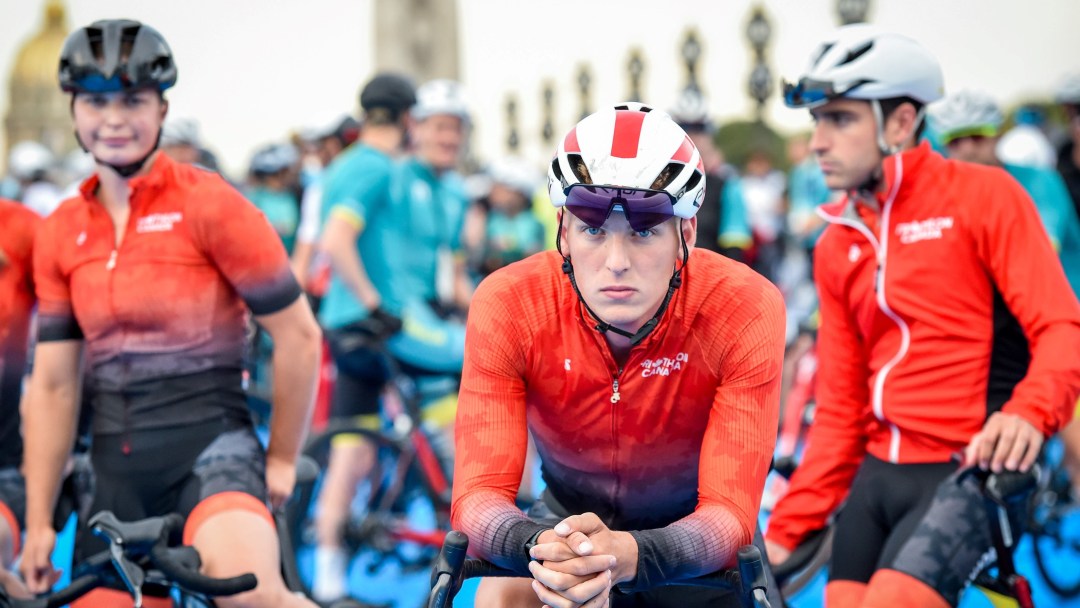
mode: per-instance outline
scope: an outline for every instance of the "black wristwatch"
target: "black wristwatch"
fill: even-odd
[[[524,548],[526,555],[529,560],[533,560],[531,553],[531,549],[538,544],[539,538],[546,529],[542,529],[538,531],[525,543]]]

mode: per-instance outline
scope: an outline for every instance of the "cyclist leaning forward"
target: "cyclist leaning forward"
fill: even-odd
[[[785,315],[779,291],[746,266],[709,251],[693,249],[697,231],[696,211],[705,198],[702,160],[690,138],[664,113],[632,103],[586,116],[561,142],[549,172],[549,193],[560,210],[559,252],[543,252],[497,271],[481,282],[469,312],[463,382],[457,415],[453,524],[469,536],[476,554],[535,580],[485,579],[476,599],[483,606],[604,606],[610,597],[613,606],[738,606],[733,595],[703,588],[654,588],[663,582],[705,574],[734,565],[737,547],[754,539],[761,492],[775,438]],[[546,491],[527,516],[515,507],[530,430],[542,459]]]
[[[260,583],[255,591],[217,601],[220,606],[313,606],[287,591],[280,576],[279,549],[267,502],[278,507],[291,493],[295,480],[295,462],[306,427],[313,398],[320,337],[318,327],[289,268],[284,249],[265,217],[215,173],[174,162],[156,150],[167,106],[162,93],[176,82],[176,67],[167,43],[154,28],[129,20],[98,21],[71,34],[62,50],[59,73],[61,87],[72,94],[72,114],[77,138],[96,160],[97,172],[40,227],[33,271],[39,298],[39,333],[25,419],[27,497],[26,540],[21,570],[32,592],[45,591],[57,578],[49,560],[55,541],[51,518],[64,462],[71,449],[79,405],[80,361],[85,353],[93,415],[91,458],[96,479],[93,511],[109,509],[125,520],[176,512],[186,515],[185,541],[199,549],[207,575],[222,577],[253,571]],[[248,308],[274,340],[275,394],[269,446],[264,454],[249,417],[241,379]],[[82,606],[131,606],[131,599],[112,595],[85,596]],[[86,557],[102,544],[88,535],[78,541],[77,554]]]
[[[907,606],[952,606],[991,548],[989,525],[975,480],[956,483],[957,457],[962,451],[967,462],[995,472],[1031,468],[1045,439],[1070,419],[1080,386],[1080,310],[1032,202],[1021,186],[1002,169],[943,159],[926,144],[916,145],[926,104],[942,97],[943,79],[937,59],[912,39],[860,25],[844,27],[818,49],[807,74],[784,90],[788,106],[809,108],[816,122],[811,144],[831,188],[849,192],[847,198],[819,210],[829,224],[816,248],[814,269],[820,300],[818,407],[802,463],[772,515],[766,536],[772,561],[781,562],[812,530],[821,528],[846,496],[846,505],[837,518],[826,604],[831,607],[893,606],[901,596]]]

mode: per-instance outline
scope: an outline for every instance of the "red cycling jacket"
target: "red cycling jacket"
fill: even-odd
[[[736,547],[751,541],[775,435],[785,314],[778,290],[745,266],[708,251],[694,250],[683,272],[683,281],[655,330],[633,349],[621,369],[575,294],[555,252],[543,252],[499,270],[481,283],[470,307],[462,385],[455,428],[456,448],[452,522],[472,539],[471,551],[502,565],[526,572],[525,541],[544,526],[527,520],[515,504],[526,452],[526,430],[531,431],[543,464],[543,476],[551,497],[569,513],[593,512],[614,529],[632,532],[639,547],[638,576],[631,588],[642,589],[673,577],[700,575],[732,564]]]
[[[875,210],[847,198],[818,210],[829,224],[816,248],[814,265],[821,306],[817,408],[802,463],[771,517],[767,539],[793,549],[811,530],[820,529],[845,497],[865,452],[892,463],[945,462],[962,450],[994,410],[1020,415],[1046,434],[1052,434],[1070,420],[1080,388],[1080,309],[1029,196],[1004,170],[944,159],[925,144],[884,160],[886,191]]]
[[[20,465],[22,458],[22,447],[19,406],[26,367],[28,344],[28,333],[34,300],[32,273],[32,251],[34,235],[41,219],[35,212],[16,202],[0,199],[0,248],[6,261],[0,261],[0,468]]]

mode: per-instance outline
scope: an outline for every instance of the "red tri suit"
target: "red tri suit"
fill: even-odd
[[[34,292],[32,272],[32,253],[34,236],[41,219],[35,212],[14,201],[0,199],[0,250],[6,260],[0,260],[0,468],[20,465],[22,460],[21,421],[19,407],[27,361],[29,324],[34,303]]]
[[[543,252],[499,270],[481,283],[470,306],[463,377],[456,424],[456,450],[452,524],[469,536],[474,554],[527,574],[524,544],[544,526],[528,520],[514,503],[522,474],[529,428],[543,462],[543,477],[553,498],[570,513],[594,512],[613,529],[632,532],[639,545],[638,575],[632,590],[644,590],[668,578],[695,576],[733,565],[736,548],[751,541],[775,438],[786,310],[776,288],[745,266],[706,250],[694,250],[683,272],[683,281],[655,330],[633,349],[621,370],[575,294],[555,252]]]
[[[117,247],[113,222],[95,194],[99,184],[96,174],[82,184],[79,196],[66,201],[41,225],[33,268],[40,302],[39,341],[86,339],[95,433],[114,433],[197,423],[221,416],[248,417],[241,382],[248,306],[256,315],[280,311],[301,295],[279,238],[262,213],[215,173],[171,160],[160,153],[147,174],[130,179],[130,213],[121,243]]]
[[[1049,436],[1071,419],[1080,387],[1080,309],[1029,196],[1004,170],[944,159],[925,144],[884,161],[887,195],[877,211],[845,199],[820,210],[829,224],[816,246],[814,267],[821,308],[817,408],[803,461],[771,517],[766,538],[792,549],[811,531],[821,528],[845,497],[866,452],[890,463],[942,463],[963,450],[994,410],[1019,415]]]

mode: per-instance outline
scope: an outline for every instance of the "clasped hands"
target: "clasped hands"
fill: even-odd
[[[538,598],[549,608],[600,608],[608,605],[610,590],[613,585],[633,580],[637,573],[638,547],[635,539],[627,532],[611,531],[593,512],[567,517],[552,530],[544,531],[531,551],[530,571],[533,577],[532,587]]]

